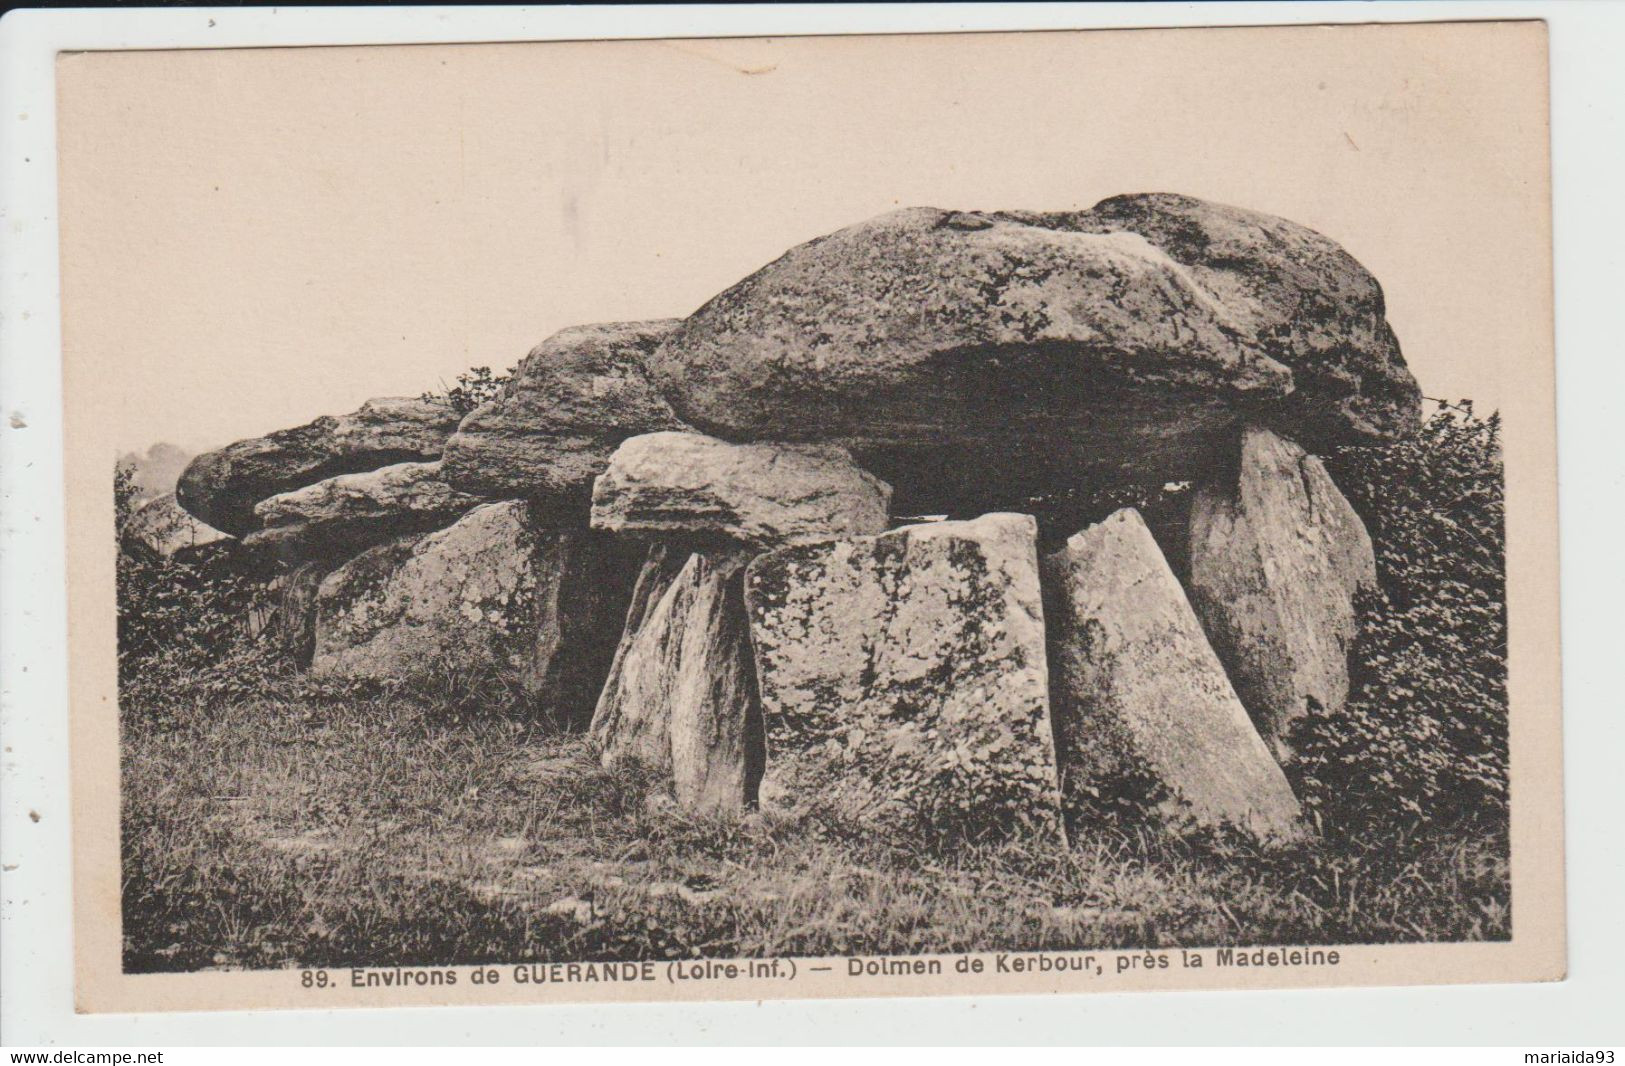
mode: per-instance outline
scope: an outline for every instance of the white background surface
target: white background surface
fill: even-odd
[[[1625,754],[1625,691],[1618,668],[1625,650],[1625,589],[1618,551],[1625,501],[1625,350],[1619,315],[1625,286],[1625,3],[1576,2],[897,6],[764,8],[204,9],[10,12],[0,23],[0,506],[0,855],[0,1040],[9,1045],[301,1044],[795,1042],[1330,1044],[1486,1043],[1569,1048],[1625,1041],[1625,808],[1620,781]],[[1251,993],[1162,993],[1069,997],[213,1014],[75,1016],[72,1010],[65,610],[63,583],[59,324],[54,149],[54,54],[59,49],[229,46],[1124,26],[1387,21],[1544,17],[1551,28],[1570,957],[1570,979],[1559,984]]]

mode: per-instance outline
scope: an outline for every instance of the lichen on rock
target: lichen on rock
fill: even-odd
[[[530,694],[539,712],[583,729],[609,664],[615,629],[624,613],[633,575],[619,550],[587,532],[539,529],[523,500],[480,506],[447,529],[425,535],[404,537],[363,553],[324,579],[319,592],[313,672],[318,675],[406,679],[444,668],[493,671]]]
[[[688,554],[675,573],[668,566],[676,557],[656,548],[642,575],[629,612],[626,633],[593,721],[592,736],[606,767],[633,762],[670,774],[677,802],[686,810],[709,815],[736,813],[756,802],[763,761],[760,707],[743,598],[743,575],[748,556],[742,553]]]
[[[979,836],[1024,826],[1046,835],[1059,833],[1059,801],[1033,520],[1026,515],[993,514],[971,521],[913,525],[877,536],[788,548],[758,557],[750,566],[746,587],[767,737],[767,768],[762,802],[827,808],[846,818],[896,829],[907,825],[955,835]]]
[[[445,477],[454,488],[477,495],[499,498],[528,498],[553,525],[584,525],[593,482],[623,439],[640,434],[686,428],[648,378],[647,357],[678,323],[674,320],[581,325],[560,331],[537,345],[517,368],[499,397],[464,417],[445,449]]]
[[[1102,799],[1124,794],[1123,782],[1153,786],[1135,800],[1151,800],[1165,823],[1178,830],[1188,822],[1209,828],[1232,827],[1272,843],[1302,839],[1298,802],[1246,713],[1175,577],[1139,513],[1130,507],[1071,537],[1062,549],[1043,559],[1054,712],[1064,796],[1072,810],[1098,808]]]
[[[1199,487],[1190,509],[1190,598],[1213,645],[1259,729],[1283,763],[1294,756],[1286,740],[1294,722],[1308,714],[1312,706],[1334,715],[1345,704],[1349,688],[1348,657],[1356,631],[1355,593],[1376,584],[1373,546],[1363,523],[1327,473],[1320,459],[1262,426],[1243,430],[1230,472]]]

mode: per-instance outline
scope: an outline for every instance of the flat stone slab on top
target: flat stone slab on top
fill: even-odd
[[[880,533],[888,526],[889,486],[856,466],[844,449],[834,445],[761,443],[735,444],[692,432],[660,432],[629,438],[615,452],[593,489],[592,528],[622,534],[705,543],[723,541],[765,548]]]
[[[410,533],[428,532],[449,526],[465,513],[487,501],[453,489],[442,478],[440,461],[395,464],[370,471],[336,476],[262,501],[254,509],[262,527],[245,537],[246,546],[272,550],[284,561],[293,564],[314,559],[342,560],[370,547]]]
[[[1263,420],[1313,445],[1389,440],[1416,432],[1420,395],[1385,320],[1381,288],[1335,241],[1285,219],[1185,197],[1156,194],[1114,198],[1085,213],[970,212],[911,207],[870,219],[798,246],[712,299],[682,323],[650,357],[654,379],[679,417],[701,430],[730,440],[799,439],[838,443],[895,488],[899,512],[968,514],[1014,508],[1028,496],[1126,480],[1168,481],[1204,476],[1221,441],[1244,419]]]
[[[398,463],[437,460],[462,416],[449,404],[406,397],[370,399],[356,411],[339,417],[325,416],[300,426],[241,441],[195,458],[182,474],[175,490],[181,506],[207,524],[240,537],[260,526],[254,508],[260,501],[339,475],[367,471]]]

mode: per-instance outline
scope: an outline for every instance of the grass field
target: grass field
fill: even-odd
[[[1459,826],[1416,839],[1397,833],[1268,856],[1230,840],[1183,843],[1146,828],[1080,833],[1071,850],[1016,841],[935,852],[805,818],[755,813],[740,823],[715,824],[684,818],[652,783],[601,771],[578,736],[555,735],[502,715],[458,713],[468,694],[334,692],[290,678],[253,697],[183,693],[159,711],[127,706],[123,724],[124,937],[126,970],[137,972],[326,965],[418,965],[510,961],[863,954],[996,950],[1503,939],[1510,934],[1505,837]]]

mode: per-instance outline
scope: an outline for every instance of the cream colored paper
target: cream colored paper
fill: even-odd
[[[1541,23],[1463,24],[68,54],[59,59],[64,364],[67,430],[78,1002],[86,1010],[1117,991],[1154,988],[1323,986],[1558,979],[1565,971],[1546,46]],[[111,456],[162,438],[201,449],[353,407],[368,396],[416,392],[475,363],[506,367],[553,330],[581,322],[681,315],[796,243],[899,205],[1068,210],[1123,191],[1172,190],[1279,214],[1333,236],[1383,282],[1390,318],[1425,394],[1500,409],[1505,420],[1510,638],[1513,940],[1503,943],[1340,947],[1337,966],[1249,969],[1206,967],[1115,973],[1118,952],[1092,952],[1103,974],[1036,972],[956,972],[959,955],[941,956],[941,974],[847,977],[847,960],[794,959],[796,975],[672,980],[663,962],[651,982],[548,984],[472,984],[467,966],[455,987],[304,990],[296,970],[127,976],[121,972]]]

